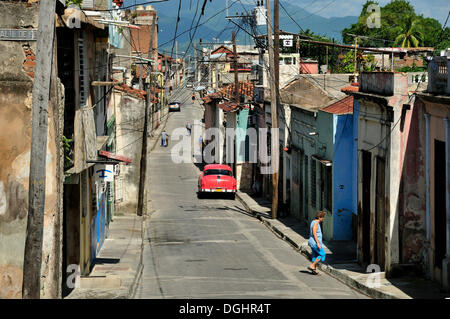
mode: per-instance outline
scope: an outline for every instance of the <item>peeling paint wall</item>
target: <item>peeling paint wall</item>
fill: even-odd
[[[28,205],[28,198],[31,132],[32,94],[35,60],[36,42],[2,41],[0,45],[0,118],[0,153],[2,157],[0,164],[0,298],[21,298],[24,251],[26,232]],[[43,251],[41,278],[41,298],[58,298],[60,294],[61,227],[62,187],[61,171],[62,167],[61,141],[64,98],[63,89],[57,79],[52,79],[48,126],[46,194],[44,216]],[[30,27],[37,30],[39,5],[13,2],[1,2],[0,7],[1,16],[0,28],[17,28]]]
[[[117,154],[122,154],[132,159],[132,163],[126,165],[120,163],[120,174],[116,179],[116,210],[117,214],[137,214],[137,209],[140,172],[140,164],[142,148],[142,133],[144,124],[145,110],[145,100],[132,97],[128,95],[115,92],[113,99],[116,106],[116,150]]]

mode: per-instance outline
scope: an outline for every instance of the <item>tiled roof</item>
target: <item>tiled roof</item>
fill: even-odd
[[[221,98],[235,99],[235,87],[234,83],[232,83],[222,88],[218,91],[210,94],[202,98],[205,103],[209,103],[214,99],[223,99]],[[239,82],[239,94],[242,95],[246,96],[251,100],[253,100],[254,94],[254,86],[252,83],[248,82]]]
[[[147,91],[132,88],[129,86],[125,84],[121,84],[123,85],[118,86],[120,85],[113,86],[116,90],[124,92],[142,99],[145,99],[146,94],[147,96]],[[153,95],[150,96],[151,100],[151,103],[158,103],[159,101],[160,100]]]
[[[344,98],[320,110],[329,113],[341,115],[346,114],[353,114],[353,104],[354,98],[352,95]]]
[[[352,84],[341,89],[341,91],[345,93],[346,92],[358,92],[359,90],[359,84],[354,82],[353,84],[352,82]]]

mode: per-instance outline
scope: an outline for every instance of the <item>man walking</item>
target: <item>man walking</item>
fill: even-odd
[[[163,147],[167,147],[167,137],[169,136],[164,129],[161,134],[161,146]]]

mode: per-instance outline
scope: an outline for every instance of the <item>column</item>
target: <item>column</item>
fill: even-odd
[[[450,128],[449,126],[450,122],[450,118],[445,118],[444,121],[445,125],[446,143],[446,158],[445,156],[446,164],[446,225],[446,257],[443,261],[442,270],[442,280],[445,291],[450,291],[450,229],[450,169],[450,164],[449,160],[450,150]]]
[[[425,262],[426,270],[425,277],[429,280],[431,275],[430,262],[430,239],[431,234],[430,223],[430,159],[431,155],[430,140],[430,114],[425,113],[426,135],[426,148],[425,152],[426,156],[426,242],[424,246],[425,252]]]

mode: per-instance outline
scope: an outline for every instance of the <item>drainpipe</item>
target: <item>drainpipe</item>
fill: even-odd
[[[426,234],[425,253],[426,273],[425,275],[427,279],[430,279],[431,272],[430,265],[430,245],[431,245],[430,241],[431,237],[430,226],[430,155],[431,157],[430,150],[430,114],[425,113],[426,129]]]

